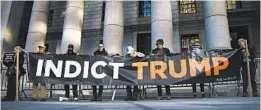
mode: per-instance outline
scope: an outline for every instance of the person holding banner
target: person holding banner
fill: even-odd
[[[19,80],[20,82],[20,77],[26,74],[26,72],[24,68],[23,69],[24,59],[24,52],[20,50],[20,46],[16,46],[13,52],[14,52],[14,57],[13,61],[15,62],[11,62],[10,61],[11,65],[9,65],[8,69],[6,73],[6,74],[8,78],[7,93],[3,100],[1,101],[15,101],[16,95],[16,88],[17,90],[16,86],[17,82],[16,81],[16,61],[17,63],[16,56],[17,58],[16,54],[18,50],[19,52],[19,66],[18,64],[19,68]],[[4,63],[5,65],[5,62]]]
[[[248,75],[247,58],[250,59],[248,60],[250,68],[249,67],[250,71],[250,75],[251,83],[253,94],[253,96],[258,97],[259,95],[257,91],[257,88],[255,78],[256,72],[255,67],[254,60],[256,53],[256,51],[254,47],[250,46],[247,49],[247,45],[245,39],[241,38],[238,41],[239,46],[240,46],[239,50],[240,50],[242,54],[241,53],[242,57],[241,55],[242,61],[242,69],[241,73],[243,80],[243,95],[241,96],[246,97],[248,96],[248,90],[247,92],[248,84]]]
[[[97,87],[96,86],[92,86],[93,92],[93,99],[92,97],[91,101],[102,101],[102,95],[103,89],[103,85],[100,85],[99,87],[98,96],[97,93]],[[108,56],[108,52],[105,50],[104,45],[102,39],[98,44],[98,49],[93,53],[96,57],[96,55],[104,56]]]
[[[42,83],[41,82],[40,92],[40,96],[41,100],[40,98],[41,101],[46,101],[46,84]],[[33,92],[32,101],[37,101],[38,93],[38,82],[34,82],[33,85]],[[42,45],[38,46],[39,52],[37,53],[42,54],[46,54],[46,50],[45,52],[46,47],[44,46],[40,46]]]
[[[78,101],[78,96],[77,85],[72,85],[73,89],[73,99],[74,101]],[[68,85],[64,85],[65,93],[65,99],[63,100],[69,100],[70,92],[70,86]],[[78,55],[74,52],[74,48],[73,44],[69,44],[68,46],[68,50],[66,54],[69,55]]]
[[[199,62],[200,62],[200,58],[203,58],[202,54],[203,52],[203,46],[200,44],[199,39],[195,39],[195,40],[193,43],[191,40],[191,46],[190,44],[189,49],[190,57],[194,59]],[[203,98],[205,98],[204,87],[204,83],[200,83],[200,87],[201,93]],[[195,98],[197,97],[196,88],[196,84],[192,84],[193,96]]]
[[[126,96],[125,101],[137,101],[138,99],[138,93],[139,89],[137,85],[134,85],[133,88],[133,93],[132,91],[132,87],[131,85],[127,85],[126,88],[127,94],[127,98]],[[145,56],[143,53],[139,52],[135,52],[133,47],[129,46],[127,48],[127,54],[125,56],[126,59],[130,61],[136,61],[136,60]]]
[[[163,39],[159,39],[156,41],[156,46],[158,47],[154,49],[153,48],[152,53],[159,56],[166,56],[170,55],[170,52],[168,48],[164,48],[163,46],[164,42]],[[158,97],[157,96],[156,100],[161,100],[163,99],[162,94],[162,87],[161,85],[157,85]],[[166,96],[167,100],[171,100],[171,96],[170,85],[165,85],[166,92],[167,98]]]

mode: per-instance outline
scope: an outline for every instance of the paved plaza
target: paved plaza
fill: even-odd
[[[77,102],[63,102],[53,101],[41,102],[39,101],[35,102],[30,101],[10,102],[1,102],[1,106],[2,110],[260,110],[260,98],[258,97],[228,97],[224,98],[178,98],[170,100],[161,100],[159,101],[151,99],[147,100],[135,101],[125,101],[119,100],[111,101],[107,100],[100,102],[92,102],[85,100],[81,100]]]

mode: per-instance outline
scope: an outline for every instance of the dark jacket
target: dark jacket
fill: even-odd
[[[68,52],[65,54],[70,55],[78,55],[74,52],[70,53]]]
[[[24,52],[21,51],[19,54],[19,71],[20,69],[19,73],[20,71],[19,76],[22,76],[26,74],[26,72],[24,68],[23,69],[24,59]],[[15,57],[15,62],[9,67],[7,71],[7,75],[12,74],[16,74],[16,59]]]
[[[256,54],[257,52],[255,47],[250,45],[249,46],[248,48],[250,53],[250,58],[253,62],[256,57]]]
[[[255,47],[250,45],[248,45],[248,49],[250,56],[249,57],[253,62],[256,57],[256,52],[257,54]],[[240,51],[244,50],[242,49],[244,48],[239,48]],[[241,57],[243,57],[242,53],[241,52]]]
[[[96,50],[93,54],[95,55],[108,56],[108,54],[106,50],[104,48],[102,51]]]
[[[256,58],[256,50],[254,46],[248,45],[249,55],[250,53],[249,59],[252,61],[250,63],[254,65],[252,66],[256,66],[254,62],[254,58]],[[243,53],[242,52],[243,48],[239,48],[240,54],[239,53],[241,60],[239,62],[241,66],[248,64],[247,63],[243,61],[244,57]]]
[[[170,54],[170,52],[168,48],[163,48],[163,51],[166,56],[169,56]],[[156,48],[152,50],[153,55],[154,54],[157,54],[157,51],[160,49]]]

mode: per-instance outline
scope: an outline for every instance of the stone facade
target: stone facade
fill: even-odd
[[[177,53],[181,52],[181,36],[188,34],[197,34],[200,40],[200,42],[206,50],[207,43],[205,34],[204,13],[205,8],[204,5],[204,1],[196,1],[196,12],[189,14],[179,14],[179,1],[171,1],[172,18],[173,36],[173,53]],[[105,13],[104,8],[104,1],[85,1],[84,10],[81,39],[80,54],[92,54],[96,50],[98,41],[103,39],[104,17],[103,13]],[[248,35],[248,41],[251,45],[255,45],[255,46],[259,52],[260,46],[260,1],[242,1],[242,7],[237,9],[227,10],[227,15],[229,28],[240,26],[246,26],[245,30]],[[123,1],[124,13],[124,27],[123,44],[122,48],[123,56],[126,52],[126,47],[130,45],[136,49],[139,44],[137,41],[138,34],[145,33],[151,33],[151,16],[139,17],[139,1]],[[49,18],[48,24],[52,24],[47,27],[47,32],[46,39],[45,43],[49,45],[48,52],[55,53],[60,53],[61,42],[63,34],[63,26],[65,17],[67,1],[50,1],[49,6],[49,12],[53,10],[53,14],[49,14]],[[151,49],[155,48],[152,41],[152,45]],[[14,33],[13,36],[15,39],[17,34]]]
[[[188,14],[179,14],[179,5],[178,1],[171,1],[172,14],[173,34],[173,52],[177,53],[181,52],[181,35],[190,34],[198,34],[201,43],[206,49],[206,44],[204,18],[204,1],[196,1],[196,13]],[[81,50],[81,54],[92,54],[96,49],[98,41],[103,39],[103,27],[104,23],[102,17],[104,17],[103,13],[104,3],[103,1],[85,1],[84,18],[82,35]],[[229,27],[238,26],[247,26],[249,35],[249,40],[250,44],[255,45],[258,51],[260,46],[260,40],[260,35],[258,30],[260,30],[260,22],[259,11],[260,13],[259,6],[260,8],[259,2],[254,2],[242,1],[242,8],[231,10],[227,10],[228,21]],[[139,1],[124,1],[124,29],[123,50],[123,54],[126,53],[126,47],[130,45],[136,48],[139,43],[137,41],[137,34],[142,33],[151,33],[151,17],[139,17]],[[53,1],[52,0],[50,10],[54,10],[54,13],[51,27],[48,27],[47,42],[49,45],[49,47],[57,47],[57,49],[51,48],[48,50],[52,53],[59,51],[59,47],[61,39],[62,34],[62,30],[63,18],[62,12],[65,11],[66,3],[67,2]],[[150,48],[155,48],[154,46]]]

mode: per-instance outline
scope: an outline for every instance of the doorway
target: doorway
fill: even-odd
[[[149,55],[151,52],[151,33],[143,33],[141,34],[137,34],[137,52],[140,52],[146,54],[144,55]]]
[[[238,45],[238,41],[237,40],[241,38],[246,39],[247,39],[247,40],[249,44],[249,39],[248,26],[237,26],[233,27],[229,27],[230,34],[231,40],[231,45],[234,50],[235,47],[236,49]]]

